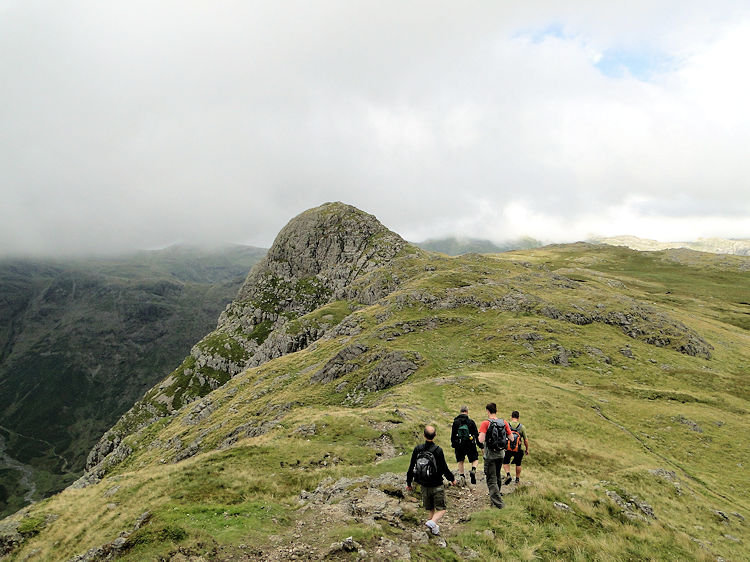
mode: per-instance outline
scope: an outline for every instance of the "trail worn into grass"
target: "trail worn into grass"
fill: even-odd
[[[271,543],[263,546],[221,546],[217,553],[218,559],[240,561],[336,560],[349,560],[355,551],[361,560],[402,560],[411,558],[413,549],[427,545],[449,549],[463,558],[476,558],[477,554],[460,546],[452,538],[479,511],[491,508],[483,472],[477,472],[477,485],[446,486],[447,514],[440,520],[440,536],[432,535],[424,524],[428,513],[422,508],[419,493],[405,491],[405,476],[390,473],[374,478],[341,479],[336,482],[325,482],[313,493],[302,492],[296,525],[287,531],[270,537]],[[516,485],[502,487],[505,494],[512,493]],[[368,530],[355,529],[353,525],[364,524]]]
[[[648,452],[670,466],[679,470],[683,475],[701,486],[704,492],[717,498],[719,498],[733,505],[735,509],[750,510],[748,506],[715,490],[707,483],[689,471],[682,465],[674,460],[656,451],[643,439],[626,427],[614,419],[603,411],[601,405],[594,403],[592,399],[579,392],[564,388],[550,383],[549,386],[561,391],[572,394],[587,401],[595,411],[597,415],[629,436]]]

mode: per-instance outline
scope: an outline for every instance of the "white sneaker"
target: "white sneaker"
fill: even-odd
[[[425,526],[429,527],[433,535],[439,535],[440,531],[439,530],[439,526],[434,522],[431,520],[429,520],[425,522]]]

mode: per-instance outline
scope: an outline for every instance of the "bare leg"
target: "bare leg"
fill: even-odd
[[[458,461],[458,470],[460,475],[463,475],[464,473],[464,461]]]
[[[436,523],[441,519],[446,512],[446,510],[439,510],[441,511],[437,511],[431,512],[431,520]]]

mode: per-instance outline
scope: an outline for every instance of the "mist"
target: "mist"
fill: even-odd
[[[750,237],[750,164],[745,153],[750,140],[750,77],[743,69],[750,46],[750,10],[741,2],[637,2],[621,7],[592,2],[536,2],[532,7],[479,2],[468,6],[429,2],[289,3],[229,2],[213,5],[196,2],[31,2],[4,2],[0,8],[0,67],[5,85],[0,91],[0,255],[100,255],[186,243],[213,246],[231,242],[267,247],[286,222],[301,211],[328,201],[342,201],[364,209],[410,241],[454,235],[501,242],[526,236],[556,242],[625,234],[664,240],[688,240],[703,237]]]

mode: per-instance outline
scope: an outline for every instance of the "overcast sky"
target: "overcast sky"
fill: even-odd
[[[596,235],[630,234],[664,240],[683,240],[709,236],[750,237],[750,6],[746,1],[644,1],[414,2],[308,1],[257,2],[0,0],[0,254],[98,252],[159,247],[178,242],[233,242],[267,246],[290,217],[327,201],[344,201],[376,215],[384,224],[412,241],[452,234],[502,240],[528,235],[548,241],[572,241]]]

